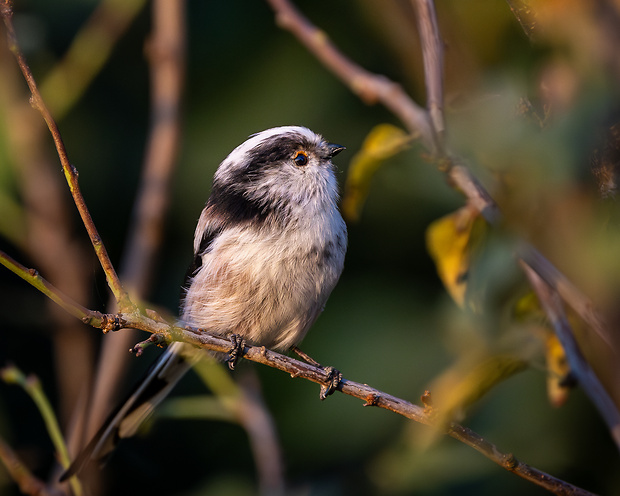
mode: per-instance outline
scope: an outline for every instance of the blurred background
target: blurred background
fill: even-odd
[[[307,354],[342,371],[344,376],[416,403],[426,388],[454,391],[473,386],[462,382],[483,358],[506,352],[527,364],[479,398],[456,402],[454,418],[526,463],[595,493],[620,494],[617,450],[597,410],[579,387],[555,402],[549,397],[544,323],[535,309],[518,314],[528,287],[513,258],[513,240],[518,235],[533,243],[605,312],[612,330],[617,317],[620,261],[614,167],[620,158],[618,115],[620,5],[616,2],[528,2],[535,14],[535,30],[514,15],[508,2],[497,0],[441,0],[436,6],[445,52],[445,108],[449,149],[464,159],[498,203],[506,217],[499,232],[487,232],[476,262],[474,297],[483,311],[459,308],[443,286],[426,245],[427,226],[465,203],[416,142],[384,162],[369,179],[368,193],[357,220],[350,222],[346,269],[325,310],[301,347]],[[327,70],[289,33],[278,28],[268,3],[231,0],[224,2],[187,1],[187,53],[179,145],[162,234],[161,252],[152,268],[142,297],[161,312],[176,315],[181,285],[191,259],[194,227],[209,192],[212,175],[222,159],[251,133],[279,125],[303,125],[348,148],[335,159],[343,189],[351,161],[372,129],[382,123],[404,126],[382,106],[365,104]],[[311,495],[390,494],[450,495],[547,494],[453,439],[431,434],[428,428],[338,393],[321,403],[316,385],[244,361],[231,376],[261,390],[280,446],[287,494]],[[117,2],[112,11],[128,19],[101,68],[74,104],[54,107],[62,96],[49,77],[100,2],[89,0],[16,0],[14,21],[21,46],[58,122],[71,162],[79,169],[82,192],[114,264],[122,266],[147,145],[151,115],[148,52],[153,22],[150,2]],[[4,29],[0,49],[0,247],[90,308],[105,311],[110,294],[63,178],[53,144],[27,100],[26,87],[6,46]],[[261,485],[248,435],[238,423],[198,408],[183,419],[178,398],[211,394],[196,374],[190,374],[138,437],[123,442],[101,474],[86,482],[89,494],[255,495]],[[108,337],[62,316],[35,290],[6,270],[0,270],[0,367],[12,363],[39,377],[66,433],[74,427],[87,399],[99,350]],[[297,1],[297,5],[352,60],[399,83],[422,106],[425,100],[423,67],[413,8],[409,1],[315,2]],[[29,469],[44,481],[54,473],[55,453],[39,413],[22,389],[0,382],[0,433]],[[587,359],[601,364],[602,381],[618,386],[618,371],[604,365],[619,341],[611,335],[610,351],[583,331]],[[114,386],[127,392],[160,351],[150,347],[138,360],[124,349],[128,366]],[[20,494],[4,468],[0,468],[0,495]],[[86,60],[104,56],[95,44]]]

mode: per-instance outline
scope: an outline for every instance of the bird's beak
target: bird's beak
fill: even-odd
[[[333,143],[328,143],[327,147],[328,147],[330,159],[336,155],[347,148],[343,146]]]

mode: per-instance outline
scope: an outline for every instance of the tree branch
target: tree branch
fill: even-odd
[[[524,32],[532,42],[535,39],[538,28],[538,22],[536,18],[535,10],[524,0],[506,0],[513,14],[521,26]]]
[[[594,372],[582,354],[571,327],[565,314],[561,299],[558,293],[526,263],[522,262],[521,264],[541,304],[555,329],[557,335],[565,351],[572,371],[578,377],[583,389],[601,413],[608,427],[617,446],[620,447],[620,415],[613,401],[596,376]]]
[[[439,145],[443,145],[443,138],[445,129],[443,113],[443,45],[441,40],[434,3],[430,0],[411,0],[417,15],[418,26],[423,55],[427,98],[427,108],[432,121]]]
[[[97,313],[87,310],[89,324],[106,330],[116,330],[124,327],[135,328],[160,335],[168,342],[175,340],[187,342],[201,348],[228,353],[231,343],[225,338],[197,329],[180,328],[139,313],[122,288],[84,202],[77,183],[77,171],[70,163],[58,129],[39,93],[31,73],[17,45],[11,18],[10,0],[2,0],[0,11],[8,32],[9,43],[31,91],[33,104],[41,113],[53,137],[71,192],[120,308],[121,313],[103,315],[99,318],[90,318]],[[406,94],[400,86],[380,76],[372,74],[348,60],[326,39],[325,35],[309,23],[285,0],[268,0],[277,12],[279,24],[294,32],[315,55],[367,102],[379,101],[400,118],[411,133],[419,135],[426,148],[435,156],[440,149],[433,127],[433,119]],[[472,431],[457,424],[450,424],[447,434],[476,449],[499,465],[536,484],[558,494],[586,494],[590,493],[519,462],[510,454],[504,453]],[[433,412],[363,384],[344,379],[338,389],[345,394],[364,400],[366,406],[377,406],[430,426],[441,427],[434,419]],[[260,347],[246,347],[243,352],[247,359],[287,372],[293,377],[300,377],[322,385],[329,377],[324,370]],[[76,307],[68,303],[65,297],[46,282],[39,281],[38,277],[22,277],[54,296],[56,302],[67,307],[68,311],[76,312]],[[469,192],[473,176],[464,175],[470,182],[460,188]],[[22,266],[13,265],[16,272],[30,272]],[[473,189],[483,199],[480,185]]]
[[[93,249],[84,243],[81,236],[76,237],[75,220],[72,214],[72,201],[67,199],[67,186],[64,177],[58,173],[57,159],[48,146],[49,133],[44,121],[29,103],[21,72],[7,46],[6,39],[3,35],[0,40],[0,99],[2,106],[12,165],[15,170],[23,212],[20,222],[24,235],[19,246],[46,277],[82,305],[88,297],[94,274],[90,269]],[[77,449],[76,440],[82,440],[84,409],[94,368],[95,336],[77,321],[48,301],[51,316],[47,326],[55,329],[50,335],[58,388],[58,416],[66,431],[67,441],[72,452]],[[3,208],[2,219],[16,223],[15,214]],[[54,94],[46,102],[54,108]]]
[[[249,369],[239,378],[235,380],[226,372],[224,367],[212,360],[201,360],[194,366],[194,370],[199,376],[208,389],[218,398],[219,412],[228,412],[228,421],[236,421],[247,433],[255,464],[259,482],[260,494],[277,496],[285,494],[284,472],[281,451],[278,441],[277,431],[267,407],[264,403],[260,387],[260,382],[254,369]],[[205,411],[203,407],[193,409],[198,412],[199,418],[205,418]],[[169,405],[169,411],[175,411],[175,406]],[[198,401],[204,402],[206,398],[202,396]],[[177,401],[185,402],[185,398]]]
[[[287,0],[267,0],[276,14],[276,21],[279,26],[289,31],[332,72],[340,79],[357,95],[367,104],[381,103],[402,121],[412,135],[419,136],[421,141],[431,154],[435,155],[438,150],[437,143],[431,120],[427,112],[413,101],[398,84],[381,75],[373,74],[352,61],[341,53],[331,42],[326,34],[311,23]]]
[[[66,469],[70,466],[71,460],[55,414],[38,378],[33,375],[26,376],[22,371],[15,366],[8,366],[0,370],[0,377],[8,384],[16,384],[22,387],[31,398],[37,407],[44,422],[49,436],[55,449],[60,463]],[[83,491],[80,481],[76,478],[72,478],[69,482],[75,496],[81,496]]]
[[[87,231],[96,254],[106,275],[107,282],[121,309],[128,311],[133,306],[122,286],[88,210],[78,184],[78,173],[76,168],[71,164],[58,127],[41,96],[31,71],[19,47],[12,19],[12,0],[1,0],[0,7],[0,14],[7,30],[7,37],[10,50],[15,57],[31,93],[31,105],[40,112],[51,134],[68,184],[75,203]]]
[[[103,323],[104,315],[99,312],[87,309],[59,290],[39,275],[37,270],[27,268],[0,250],[0,263],[21,278],[33,286],[72,316],[82,320],[85,324],[100,328]]]
[[[357,398],[365,402],[363,406],[373,406],[385,409],[417,422],[443,430],[446,434],[475,449],[500,466],[531,482],[559,495],[588,495],[593,494],[519,461],[510,453],[505,453],[473,431],[456,423],[450,423],[447,429],[434,413],[432,408],[422,407],[369,386],[343,378],[337,389],[344,394]],[[138,312],[131,313],[104,314],[101,319],[92,319],[89,324],[106,332],[110,330],[116,331],[122,328],[133,328],[159,335],[165,342],[180,341],[188,343],[202,349],[225,353],[230,352],[231,344],[228,338],[210,333],[201,329],[179,327],[168,323],[159,318],[155,319]],[[293,378],[301,378],[322,385],[330,380],[329,373],[324,369],[269,350],[262,346],[244,346],[243,358],[286,372]],[[46,281],[43,287],[50,289],[52,294],[61,293]],[[18,265],[17,271],[29,272],[25,267]],[[33,283],[28,277],[22,277],[28,282]],[[61,296],[57,298],[61,302],[66,300]]]

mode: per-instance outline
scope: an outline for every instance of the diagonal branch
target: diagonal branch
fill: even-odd
[[[389,394],[365,384],[343,379],[338,387],[338,391],[364,401],[364,406],[373,406],[385,409],[414,421],[442,430],[451,437],[473,448],[498,465],[526,480],[546,489],[554,494],[584,496],[593,494],[559,479],[517,460],[511,453],[505,453],[473,431],[453,422],[446,428],[441,418],[434,414],[432,408],[425,408]],[[93,327],[116,331],[122,328],[138,329],[158,335],[166,342],[179,341],[188,343],[202,349],[225,353],[230,351],[231,344],[229,339],[200,329],[184,328],[169,324],[159,318],[154,319],[145,314],[133,313],[103,314],[101,319],[93,319],[88,323]],[[302,378],[321,385],[331,380],[328,372],[324,369],[257,346],[244,346],[243,355],[246,359],[286,372],[294,378]],[[63,295],[46,280],[44,286],[56,294]],[[19,265],[16,270],[28,273],[29,269]],[[62,302],[66,299],[58,296],[57,300]],[[22,277],[28,282],[33,283],[28,277]]]
[[[381,75],[372,74],[352,62],[327,40],[326,36],[286,0],[267,0],[276,13],[276,17],[280,26],[293,34],[329,69],[348,85],[353,92],[368,100],[381,102],[398,117],[409,131],[422,136],[422,143],[430,150],[441,149],[434,141],[434,135],[425,128],[430,121],[425,110],[412,101],[411,97],[401,90],[394,93],[380,93],[377,88],[384,84],[399,86]],[[501,220],[501,212],[489,193],[471,172],[460,158],[448,156],[438,157],[438,166],[447,176],[452,185],[463,193],[471,204],[480,212],[491,225],[497,225]],[[529,265],[540,274],[544,274],[545,278],[589,325],[598,330],[600,335],[605,334],[603,320],[588,298],[539,253],[532,251],[527,256]],[[436,92],[437,84],[427,81],[427,90]],[[416,109],[410,112],[394,110],[404,101],[404,108]],[[362,80],[366,84],[361,86],[367,91],[360,95],[359,86],[356,82]],[[425,13],[429,16],[435,16],[434,8]],[[522,252],[524,254],[533,248],[526,246]],[[431,18],[428,23],[435,25],[436,21]],[[427,136],[433,142],[429,143],[423,138]],[[424,45],[434,45],[429,41],[424,41]],[[429,28],[429,35],[436,36]],[[415,0],[423,3],[427,0]],[[337,67],[333,66],[338,63],[342,64]],[[431,80],[436,81],[436,75]]]
[[[70,164],[56,124],[42,100],[30,71],[16,43],[11,17],[10,0],[1,0],[0,11],[8,31],[11,47],[31,91],[33,104],[41,113],[53,137],[70,188],[104,270],[109,284],[119,304],[122,313],[104,315],[99,319],[90,319],[89,324],[107,330],[116,330],[125,327],[143,330],[160,335],[167,341],[180,340],[204,349],[228,353],[230,346],[229,339],[209,334],[203,330],[180,328],[138,313],[121,286],[85,205],[77,184],[77,170]],[[278,19],[282,26],[294,30],[300,27],[298,35],[316,55],[358,94],[368,102],[379,101],[401,118],[412,134],[417,134],[430,152],[435,156],[438,151],[437,140],[429,113],[420,107],[396,84],[380,76],[372,74],[348,60],[326,39],[325,35],[305,20],[284,0],[269,0],[276,10],[281,9]],[[503,453],[492,444],[470,430],[457,424],[450,424],[447,434],[476,449],[502,467],[557,494],[591,494],[586,491],[559,480],[518,461],[511,454]],[[363,384],[344,379],[338,389],[345,394],[364,400],[366,405],[380,407],[427,425],[439,427],[431,411]],[[329,378],[324,370],[259,347],[245,347],[244,354],[248,359],[286,372],[295,377],[301,377],[321,385]],[[61,294],[47,283],[40,286],[57,295]],[[66,304],[67,300],[59,296],[56,301]],[[16,267],[17,271],[29,271],[22,266]],[[475,190],[483,198],[479,187]],[[23,277],[30,282],[32,278]]]
[[[13,365],[10,365],[0,369],[0,377],[6,384],[15,384],[21,386],[30,397],[37,407],[46,427],[49,436],[55,449],[59,461],[64,468],[68,468],[71,462],[65,441],[62,435],[59,424],[50,402],[45,393],[39,378],[33,375],[26,376],[19,368]],[[80,481],[75,477],[69,482],[75,496],[81,496],[83,493]]]
[[[423,144],[431,154],[435,155],[438,151],[437,142],[431,121],[427,112],[410,98],[400,85],[381,75],[373,74],[352,61],[339,51],[326,34],[315,26],[308,20],[287,0],[267,0],[276,14],[276,21],[280,27],[292,32],[309,51],[365,102],[370,104],[381,103],[402,121],[412,135],[419,136]]]
[[[563,274],[552,264],[537,250],[533,247],[527,244],[523,244],[517,252],[519,259],[533,269],[540,278],[556,292],[560,295],[565,302],[571,307],[590,328],[594,330],[601,339],[612,349],[609,334],[605,321],[597,311],[593,302],[587,297]]]
[[[68,184],[75,203],[84,224],[101,265],[105,273],[108,284],[121,309],[130,310],[133,306],[122,286],[88,210],[78,184],[78,173],[76,168],[71,164],[58,127],[50,112],[42,98],[32,73],[18,44],[12,18],[13,14],[11,0],[2,0],[0,4],[0,13],[6,28],[9,47],[16,59],[31,93],[31,103],[41,114],[51,134]]]
[[[94,327],[100,328],[104,315],[99,312],[87,309],[59,290],[47,281],[34,269],[29,269],[19,263],[2,251],[0,251],[0,264],[4,266],[37,289],[68,313],[73,316]]]
[[[535,40],[537,32],[539,28],[535,10],[525,0],[506,0],[513,14],[518,21],[526,35],[531,40]]]
[[[546,314],[549,318],[564,349],[572,370],[578,378],[584,390],[601,413],[608,427],[617,446],[620,447],[620,415],[614,403],[601,384],[590,366],[582,354],[564,310],[562,302],[557,292],[523,261],[522,266]]]

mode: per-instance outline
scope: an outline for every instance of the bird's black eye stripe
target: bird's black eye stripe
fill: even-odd
[[[294,134],[285,137],[281,136],[277,136],[264,141],[248,153],[248,165],[241,171],[244,176],[251,177],[271,167],[276,167],[285,160],[290,160],[295,157],[296,152],[307,148],[312,145],[302,136]],[[243,180],[243,178],[238,179]]]
[[[293,160],[297,166],[303,166],[307,165],[308,161],[308,157],[307,152],[299,150],[301,151],[297,151],[293,159]]]

